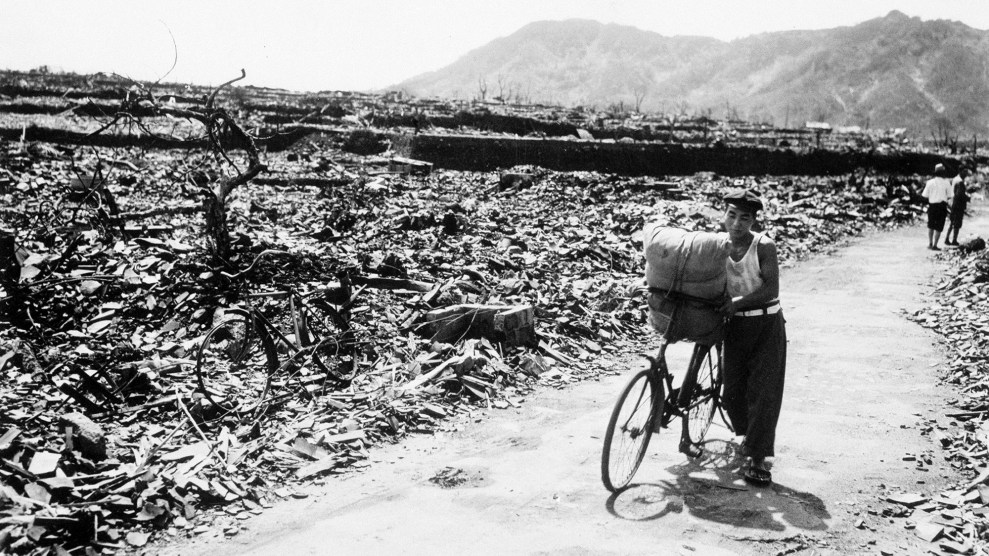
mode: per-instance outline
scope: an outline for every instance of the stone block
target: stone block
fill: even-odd
[[[70,413],[61,416],[59,423],[60,431],[70,426],[72,430],[72,439],[75,449],[86,457],[96,461],[101,461],[107,457],[107,443],[104,431],[100,426],[81,413]]]
[[[521,189],[531,187],[533,184],[533,175],[526,173],[504,173],[500,175],[499,188],[502,190],[517,188]]]
[[[420,332],[431,336],[433,341],[452,342],[467,337],[482,337],[512,345],[536,345],[534,309],[532,305],[512,306],[505,306],[470,304],[461,304],[433,310],[426,314],[426,323],[420,328]]]
[[[494,329],[499,340],[509,345],[519,346],[524,345],[536,345],[534,308],[530,305],[523,305],[506,310],[496,314],[494,318]]]

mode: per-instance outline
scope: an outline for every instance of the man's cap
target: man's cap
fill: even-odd
[[[945,176],[946,174],[946,169],[944,165],[940,163],[937,163],[934,169],[934,175],[937,176]]]
[[[727,191],[723,199],[727,204],[736,206],[745,210],[755,212],[763,209],[763,204],[761,199],[757,193],[750,189],[740,188],[735,188]]]

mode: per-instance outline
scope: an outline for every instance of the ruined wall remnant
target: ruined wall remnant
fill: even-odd
[[[763,175],[835,175],[846,174],[861,168],[869,168],[879,172],[898,174],[930,174],[935,164],[944,160],[942,156],[925,153],[890,153],[818,150],[798,150],[752,146],[687,145],[660,143],[614,143],[547,139],[438,135],[420,134],[412,140],[411,157],[432,162],[436,167],[456,170],[489,171],[521,165],[533,165],[560,171],[595,171],[625,175],[691,175],[704,170],[726,176]]]

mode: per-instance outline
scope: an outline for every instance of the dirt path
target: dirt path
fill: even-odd
[[[599,480],[601,438],[614,398],[625,379],[623,366],[607,379],[532,395],[519,409],[495,410],[455,432],[416,437],[372,452],[372,465],[364,472],[329,479],[303,499],[286,501],[245,523],[239,535],[224,540],[219,528],[193,540],[155,550],[163,554],[521,554],[879,554],[922,554],[929,546],[904,528],[904,520],[883,516],[882,493],[893,491],[933,491],[948,482],[950,470],[919,426],[927,418],[935,418],[949,392],[936,385],[935,367],[944,359],[933,334],[904,318],[901,311],[920,308],[925,285],[942,264],[925,248],[926,231],[920,226],[857,239],[831,256],[818,257],[783,271],[783,300],[790,339],[787,386],[774,469],[775,485],[769,489],[750,488],[740,478],[729,455],[691,465],[676,450],[676,434],[657,436],[636,478],[641,484],[611,497]],[[712,426],[710,450],[729,454],[736,442],[723,426]],[[455,488],[443,488],[428,480],[448,467],[460,471],[456,478],[467,480]],[[965,232],[989,236],[989,220],[983,211],[966,223]],[[933,453],[933,464],[918,464],[926,453]]]

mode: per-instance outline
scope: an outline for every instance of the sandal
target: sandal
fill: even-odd
[[[680,441],[679,447],[679,451],[692,459],[696,459],[702,457],[704,453],[703,449],[698,445],[684,439]]]
[[[743,477],[745,481],[756,486],[769,486],[772,482],[772,475],[770,471],[759,467],[751,466],[745,470]]]

